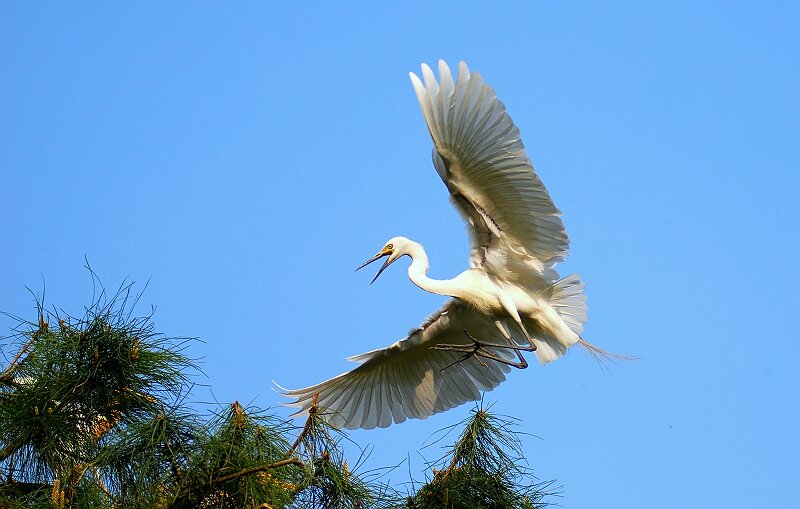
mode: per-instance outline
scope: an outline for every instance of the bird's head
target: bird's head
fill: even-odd
[[[356,271],[384,257],[388,257],[375,276],[370,284],[372,284],[389,265],[404,255],[409,255],[411,247],[414,243],[410,240],[404,237],[393,237],[387,241],[377,254],[358,267]]]

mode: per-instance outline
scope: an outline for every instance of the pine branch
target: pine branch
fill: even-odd
[[[316,416],[318,407],[317,404],[319,393],[313,395],[311,407],[309,409],[309,415],[300,434],[292,445],[287,453],[287,457],[294,453],[299,446],[311,431],[314,424],[314,417]]]
[[[228,474],[204,483],[200,488],[203,489],[219,484],[245,477],[262,472],[266,472],[273,469],[288,465],[296,465],[305,468],[305,464],[298,458],[291,458],[282,460],[269,464],[256,466],[243,469],[238,472]],[[198,489],[193,487],[188,490],[178,494],[173,501],[172,506],[176,506],[180,502]]]
[[[20,359],[27,351],[37,338],[38,336],[38,331],[31,336],[31,337],[25,344],[18,352],[9,365],[5,371],[0,376],[0,381],[6,382],[12,380],[12,373],[17,363]],[[46,322],[41,322],[44,323],[46,326]]]
[[[288,459],[282,460],[269,464],[256,466],[244,469],[238,472],[230,474],[211,480],[203,486],[206,487],[244,477],[255,473],[264,472],[276,468],[293,464],[305,469],[305,464],[298,458],[290,458]]]
[[[0,465],[8,479],[0,485],[0,509],[8,499],[18,507],[156,507],[179,509],[202,507],[309,507],[378,509],[388,507],[472,509],[476,507],[503,509],[528,509],[544,507],[553,481],[539,483],[525,464],[513,419],[495,416],[480,406],[462,424],[463,430],[426,485],[407,498],[379,480],[376,471],[357,473],[366,452],[349,468],[341,441],[348,436],[326,423],[315,398],[298,436],[292,423],[258,409],[247,409],[237,402],[206,419],[197,415],[183,403],[192,385],[187,370],[197,368],[183,353],[187,338],[170,338],[154,332],[151,317],[131,318],[129,285],[123,285],[109,301],[103,291],[79,318],[43,312],[39,301],[38,321],[20,321],[13,359],[0,373]],[[49,328],[46,318],[58,319],[59,327]]]
[[[20,437],[14,442],[5,446],[0,452],[0,462],[4,461],[13,454],[24,445],[28,438],[23,436]]]

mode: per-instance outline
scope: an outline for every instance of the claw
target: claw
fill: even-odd
[[[454,365],[465,361],[473,356],[482,366],[486,367],[486,365],[479,357],[496,361],[520,369],[524,369],[528,367],[527,362],[520,352],[524,351],[531,352],[536,350],[535,344],[525,347],[508,344],[500,344],[481,342],[468,333],[465,329],[464,332],[473,345],[457,344],[442,344],[431,346],[432,349],[447,351],[464,352],[465,355],[441,369],[442,371]],[[487,351],[485,347],[513,349],[520,362],[509,361]]]

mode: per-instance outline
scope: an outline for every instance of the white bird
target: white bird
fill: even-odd
[[[450,194],[451,201],[467,222],[471,245],[470,268],[448,281],[428,278],[429,260],[421,244],[403,237],[390,238],[376,255],[358,268],[388,256],[373,280],[398,259],[406,255],[412,259],[407,273],[411,281],[423,290],[452,298],[438,311],[396,344],[349,358],[362,364],[353,370],[316,385],[284,392],[300,410],[295,416],[307,413],[316,400],[318,411],[334,428],[381,428],[413,418],[423,418],[480,398],[480,392],[491,390],[501,383],[512,367],[524,368],[528,365],[521,352],[534,352],[542,365],[561,357],[572,344],[581,343],[595,353],[605,353],[580,338],[588,314],[582,281],[576,274],[560,280],[554,266],[568,255],[568,238],[557,208],[527,158],[519,132],[491,87],[461,61],[455,82],[447,64],[439,60],[439,84],[429,66],[422,64],[422,78],[409,74],[434,144],[433,163]]]

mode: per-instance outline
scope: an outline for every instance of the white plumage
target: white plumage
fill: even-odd
[[[428,259],[421,245],[404,237],[394,237],[362,267],[381,258],[388,257],[376,276],[404,254],[412,259],[407,273],[414,284],[427,291],[452,297],[445,306],[401,340],[388,347],[352,357],[359,367],[325,382],[302,389],[285,391],[301,414],[307,413],[316,395],[320,414],[336,428],[380,428],[412,418],[423,418],[473,400],[502,382],[512,367],[528,367],[522,352],[534,352],[542,365],[561,356],[578,341],[594,351],[600,351],[580,338],[587,315],[582,283],[576,274],[560,280],[553,266],[567,256],[569,243],[560,215],[526,155],[519,132],[491,87],[461,61],[455,81],[445,61],[439,61],[439,83],[428,65],[422,64],[422,77],[409,73],[434,145],[433,164],[449,192],[454,205],[467,223],[471,242],[470,268],[449,281],[427,278]]]

